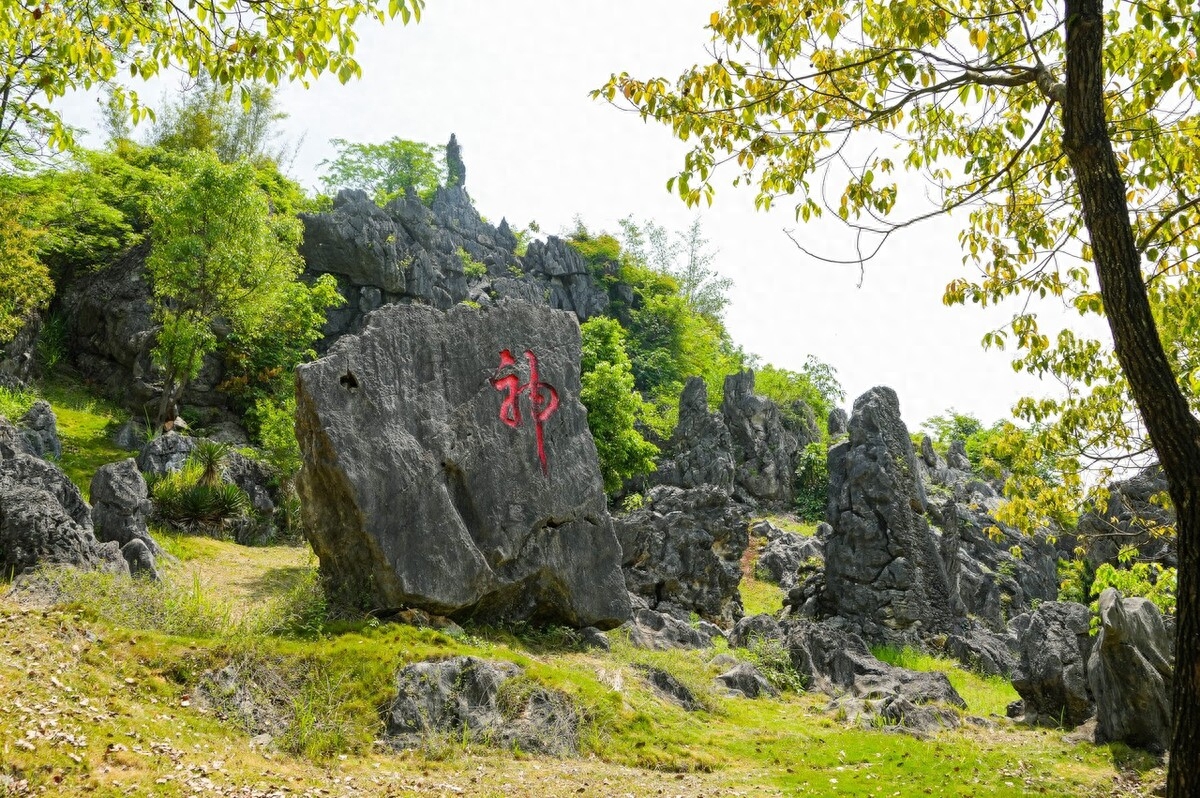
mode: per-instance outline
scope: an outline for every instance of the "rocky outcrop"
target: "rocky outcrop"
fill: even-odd
[[[1018,653],[1012,683],[1024,701],[1026,721],[1035,724],[1072,727],[1077,726],[1092,715],[1094,710],[1087,682],[1087,664],[1092,642],[1089,636],[1089,611],[1084,605],[1067,602],[1046,602],[1032,613],[1013,620],[1013,628],[1016,634]]]
[[[747,519],[741,507],[731,501],[728,494],[710,485],[686,490],[667,486],[657,486],[649,491],[643,507],[614,520],[621,549],[625,583],[630,593],[643,598],[650,608],[685,621],[694,613],[718,625],[730,626],[743,616],[739,587],[741,575],[741,558],[748,544]]]
[[[153,555],[161,555],[161,549],[149,534],[147,523],[152,507],[149,498],[147,485],[134,460],[132,458],[102,466],[94,474],[90,487],[90,496],[92,500],[92,519],[95,536],[102,542],[113,541],[123,548],[133,540],[140,540]]]
[[[418,745],[431,735],[443,735],[457,742],[469,739],[503,748],[550,754],[567,754],[576,750],[579,717],[568,697],[522,680],[523,669],[512,662],[463,657],[434,662],[420,662],[401,668],[395,679],[397,696],[386,711],[386,740],[399,748]]]
[[[33,376],[35,362],[34,353],[39,331],[41,327],[41,317],[35,313],[27,317],[22,326],[12,338],[0,344],[0,387],[19,388]]]
[[[372,315],[361,334],[343,337],[322,360],[300,366],[297,373],[297,431],[304,463],[297,481],[306,533],[320,560],[322,575],[338,599],[370,608],[414,607],[457,618],[521,619],[610,628],[629,618],[630,607],[620,568],[620,551],[608,516],[596,452],[579,399],[580,335],[574,316],[525,303],[503,303],[491,308],[456,307],[447,312],[415,305],[385,306]]]
[[[776,505],[789,505],[794,497],[793,485],[796,455],[798,450],[797,440],[785,429],[780,409],[770,400],[754,394],[754,372],[749,370],[725,377],[722,413],[732,441],[736,465],[735,482],[735,495],[751,501],[760,501]]]
[[[531,243],[523,256],[516,255],[517,240],[504,221],[495,228],[480,217],[462,185],[439,188],[428,208],[413,193],[379,208],[363,191],[340,191],[330,212],[300,215],[306,230],[301,250],[308,275],[333,274],[347,303],[329,312],[325,340],[317,346],[322,351],[340,335],[361,329],[367,313],[387,303],[421,303],[444,309],[467,299],[484,306],[505,298],[524,300],[574,312],[582,321],[608,308],[609,298],[576,250],[557,237]]]
[[[750,663],[740,663],[729,670],[717,676],[715,680],[733,695],[747,698],[772,697],[777,697],[779,692],[762,674],[757,667]]]
[[[713,647],[715,639],[724,637],[721,629],[708,621],[700,621],[695,624],[646,607],[644,599],[638,596],[630,596],[634,609],[632,618],[615,631],[627,635],[631,644],[639,648],[662,651],[677,649],[704,649]]]
[[[734,485],[735,463],[730,433],[721,415],[709,411],[706,382],[700,377],[690,377],[680,397],[678,420],[668,448],[673,456],[661,460],[654,482],[688,488],[709,484],[732,494]]]
[[[93,535],[90,509],[80,493],[61,470],[54,465],[20,449],[26,442],[0,417],[0,571],[8,577],[41,565],[63,565],[86,569],[99,568],[127,574],[128,568],[116,543],[102,544]]]
[[[1101,628],[1087,662],[1087,679],[1096,702],[1097,718],[1097,741],[1102,742],[1119,742],[1156,752],[1167,751],[1171,737],[1171,694],[1174,663],[1172,641],[1159,610],[1151,601],[1143,598],[1123,598],[1113,587],[1102,591],[1099,602]]]
[[[162,475],[182,469],[188,458],[198,445],[198,440],[189,436],[182,435],[172,430],[157,436],[143,445],[136,459],[137,468],[143,473],[155,475]]]
[[[46,459],[59,459],[63,453],[57,432],[57,420],[50,404],[43,400],[38,400],[22,417],[17,424],[31,454]]]
[[[768,524],[767,536],[769,541],[758,557],[756,568],[759,577],[776,584],[788,591],[797,586],[803,569],[808,566],[822,566],[824,559],[824,545],[821,537],[804,535],[779,529]]]
[[[1117,565],[1119,552],[1123,546],[1137,547],[1139,561],[1157,561],[1167,567],[1175,567],[1177,563],[1175,536],[1161,533],[1175,523],[1175,512],[1162,504],[1168,488],[1161,467],[1156,464],[1146,468],[1130,479],[1112,483],[1108,486],[1109,496],[1104,512],[1090,511],[1080,518],[1075,535],[1065,542],[1072,548],[1076,545],[1084,545],[1089,564],[1094,568],[1105,563]]]
[[[897,396],[890,388],[874,388],[855,402],[847,440],[834,446],[829,453],[830,490],[829,521],[833,527],[825,546],[825,587],[820,601],[823,614],[839,616],[871,642],[918,642],[922,634],[951,631],[956,617],[955,600],[943,553],[943,538],[926,519],[926,496],[918,474],[917,461],[909,434],[900,416]]]

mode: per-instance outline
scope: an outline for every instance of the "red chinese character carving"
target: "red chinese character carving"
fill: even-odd
[[[548,466],[544,446],[543,424],[557,410],[559,402],[557,391],[550,384],[540,382],[537,357],[531,349],[524,352],[524,356],[529,366],[529,381],[522,384],[516,370],[516,360],[509,349],[500,352],[500,362],[495,375],[489,381],[498,391],[508,391],[501,404],[499,414],[500,420],[511,428],[518,428],[522,422],[519,398],[523,393],[528,395],[532,404],[538,457],[544,474],[548,475]]]

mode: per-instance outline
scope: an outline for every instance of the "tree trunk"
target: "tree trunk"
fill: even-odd
[[[1168,798],[1200,795],[1200,543],[1200,424],[1190,411],[1160,341],[1147,294],[1126,202],[1126,187],[1109,138],[1103,94],[1105,82],[1102,54],[1104,28],[1102,0],[1066,0],[1066,90],[1062,104],[1064,146],[1078,185],[1105,311],[1114,339],[1115,350],[1165,474],[1177,515],[1178,569],[1176,662],[1173,686],[1173,730],[1168,785]]]

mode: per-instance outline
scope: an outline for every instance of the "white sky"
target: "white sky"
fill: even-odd
[[[677,230],[686,227],[695,213],[664,188],[681,164],[685,147],[664,127],[644,124],[635,116],[587,97],[614,72],[626,71],[638,77],[671,76],[704,58],[705,24],[718,0],[557,0],[429,0],[419,25],[363,25],[357,52],[364,78],[346,85],[325,77],[308,88],[288,86],[280,92],[287,138],[301,143],[291,173],[310,189],[318,186],[319,162],[333,155],[330,138],[377,143],[393,136],[441,144],[456,132],[467,168],[466,186],[481,213],[496,224],[504,216],[516,227],[536,219],[544,232],[559,233],[578,213],[592,230],[617,230],[617,220],[631,214]],[[835,266],[807,259],[781,232],[795,226],[792,207],[785,203],[772,213],[755,212],[751,194],[728,185],[733,173],[718,179],[715,205],[701,212],[705,233],[719,253],[714,266],[735,281],[726,321],[735,342],[777,366],[799,370],[809,352],[834,366],[848,394],[846,404],[875,384],[894,387],[910,428],[951,406],[989,422],[1006,415],[1019,395],[1048,393],[1053,387],[1012,371],[1007,353],[981,350],[980,337],[1007,316],[941,304],[943,285],[964,273],[954,225],[940,220],[893,237],[882,256],[868,264],[861,289],[857,266]],[[848,233],[834,222],[800,228],[796,234],[815,250],[844,255],[850,248]]]

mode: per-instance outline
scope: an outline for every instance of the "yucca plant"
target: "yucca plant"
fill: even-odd
[[[249,506],[248,495],[236,485],[224,482],[221,476],[221,469],[229,452],[229,446],[204,440],[196,447],[181,471],[147,477],[147,481],[154,504],[156,517],[166,525],[187,531],[222,532],[231,522],[245,514]]]

